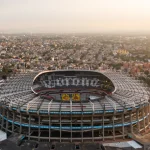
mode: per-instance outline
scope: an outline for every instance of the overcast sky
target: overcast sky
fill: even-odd
[[[146,32],[150,32],[150,0],[0,0],[0,32],[36,32],[41,33],[39,32],[58,33],[70,33],[89,32],[87,33],[96,32],[140,32],[144,31]]]

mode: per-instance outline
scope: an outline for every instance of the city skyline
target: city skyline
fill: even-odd
[[[21,0],[23,1],[16,0],[10,1],[12,0],[0,0],[0,11],[1,9],[0,18],[0,32],[8,32],[19,33],[23,32],[44,33],[94,33],[103,32],[107,33],[110,32],[114,33],[123,32],[142,32],[146,33],[146,32],[150,33],[150,28],[149,30],[150,22],[150,0],[112,0],[114,1],[106,0],[75,0],[77,1],[69,0],[44,0],[46,1],[38,0]]]

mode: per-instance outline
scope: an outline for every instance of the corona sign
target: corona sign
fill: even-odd
[[[80,101],[80,94],[79,93],[75,93],[73,94],[72,95],[72,100],[75,101]]]
[[[65,101],[69,101],[70,100],[70,96],[67,94],[62,94],[62,100]]]

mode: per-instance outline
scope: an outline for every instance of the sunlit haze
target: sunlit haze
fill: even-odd
[[[114,32],[112,33],[119,32],[150,32],[150,0],[0,0],[0,32],[36,32],[41,33],[39,32],[58,33],[76,33],[83,32],[81,33]]]

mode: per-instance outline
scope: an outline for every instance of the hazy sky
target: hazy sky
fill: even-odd
[[[150,0],[0,0],[0,32],[47,32],[52,33],[59,32],[57,33],[82,32],[121,32],[119,31],[128,32],[138,32],[144,31],[150,32]]]

